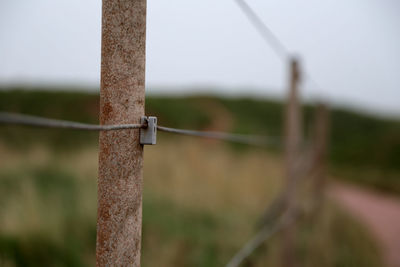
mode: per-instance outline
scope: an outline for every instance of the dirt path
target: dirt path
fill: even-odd
[[[381,246],[384,259],[388,267],[400,267],[400,198],[397,198],[354,186],[345,184],[336,184],[331,186],[329,192],[330,196],[336,200],[341,205],[365,223]]]

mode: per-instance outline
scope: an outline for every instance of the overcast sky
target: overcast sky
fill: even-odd
[[[326,98],[337,103],[351,104],[362,109],[400,115],[400,0],[249,0],[248,2],[291,52],[301,56],[303,65],[320,87],[306,81],[302,84],[302,95],[306,98]],[[257,33],[233,0],[148,0],[147,51],[146,79],[149,92],[188,92],[209,87],[216,93],[284,96],[288,68]],[[21,83],[35,84],[48,83],[98,86],[100,76],[101,0],[0,0],[0,84]]]

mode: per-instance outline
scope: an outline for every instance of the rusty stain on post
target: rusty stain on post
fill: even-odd
[[[300,81],[300,75],[299,64],[296,59],[292,58],[290,62],[290,85],[288,99],[285,116],[285,163],[286,187],[287,191],[285,205],[289,213],[293,214],[296,213],[296,179],[298,179],[298,171],[296,167],[296,163],[300,157],[302,137],[302,117],[298,94],[298,85]],[[294,244],[296,233],[296,224],[292,224],[285,228],[283,232],[282,265],[285,267],[291,267],[297,265]]]
[[[140,266],[140,255],[142,223],[142,182],[143,148],[139,143],[139,130],[122,130],[118,131],[101,132],[99,140],[100,147],[99,156],[98,201],[96,256],[96,266]],[[100,117],[101,124],[117,124],[140,123],[140,119],[144,114],[145,88],[145,43],[146,21],[146,0],[103,0],[102,13],[102,41],[101,64]]]

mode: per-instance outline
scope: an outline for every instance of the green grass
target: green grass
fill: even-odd
[[[95,239],[95,223],[94,218],[86,218],[80,209],[78,187],[87,186],[83,183],[78,183],[75,177],[70,173],[61,169],[49,166],[47,167],[27,167],[12,171],[1,171],[0,176],[0,187],[1,191],[0,204],[2,212],[0,212],[2,229],[0,233],[0,262],[11,262],[16,266],[89,266],[85,260],[88,254],[93,254]]]
[[[95,247],[95,219],[86,217],[76,202],[85,195],[77,191],[78,187],[88,188],[87,184],[83,184],[81,179],[59,166],[59,168],[49,167],[37,169],[33,167],[13,173],[0,173],[1,189],[9,193],[1,198],[2,207],[16,201],[28,208],[23,202],[29,199],[22,195],[23,187],[29,184],[33,187],[37,204],[33,207],[40,215],[41,223],[49,224],[49,228],[55,227],[46,221],[56,221],[60,224],[56,228],[58,232],[55,238],[51,229],[45,227],[37,229],[33,228],[28,231],[22,230],[23,226],[29,228],[31,221],[19,222],[22,233],[8,233],[4,229],[0,230],[0,262],[8,263],[12,266],[93,266]],[[254,221],[250,219],[243,229],[237,229],[238,225],[230,224],[223,210],[218,214],[185,208],[148,190],[144,195],[142,261],[145,266],[223,266],[248,238],[235,237],[235,232],[242,231],[251,234]],[[297,247],[297,253],[304,266],[361,266],[368,267],[380,266],[380,259],[375,246],[363,229],[350,218],[335,210],[330,209],[330,213],[325,215],[321,222],[303,221],[300,226],[301,232]],[[271,242],[256,251],[250,260],[256,266],[263,266],[268,261],[274,267],[279,254],[279,233]],[[92,207],[95,210],[95,199],[91,199]],[[8,216],[3,208],[0,216]],[[90,180],[91,187],[95,187],[95,180]],[[14,179],[11,186],[10,179]]]
[[[221,144],[212,144],[178,140],[163,139],[162,144],[146,149],[144,179],[142,259],[142,266],[223,266],[255,232],[254,226],[260,214],[279,188],[279,171],[282,161],[273,154],[258,150],[249,150],[233,154],[231,149]],[[0,266],[94,266],[95,259],[97,150],[95,146],[77,147],[74,151],[54,150],[45,144],[33,145],[31,149],[23,151],[4,146],[0,141]],[[358,222],[329,205],[318,221],[301,220],[296,252],[303,266],[364,266],[369,267],[382,266],[374,243]],[[279,246],[280,237],[279,233],[272,241],[256,251],[250,260],[254,266],[277,266],[279,262]],[[162,156],[168,152],[168,158]]]

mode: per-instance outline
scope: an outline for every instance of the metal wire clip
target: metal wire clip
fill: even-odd
[[[157,117],[148,116],[142,116],[141,119],[141,124],[147,126],[140,129],[140,144],[145,145],[155,145],[156,143],[157,129]]]

